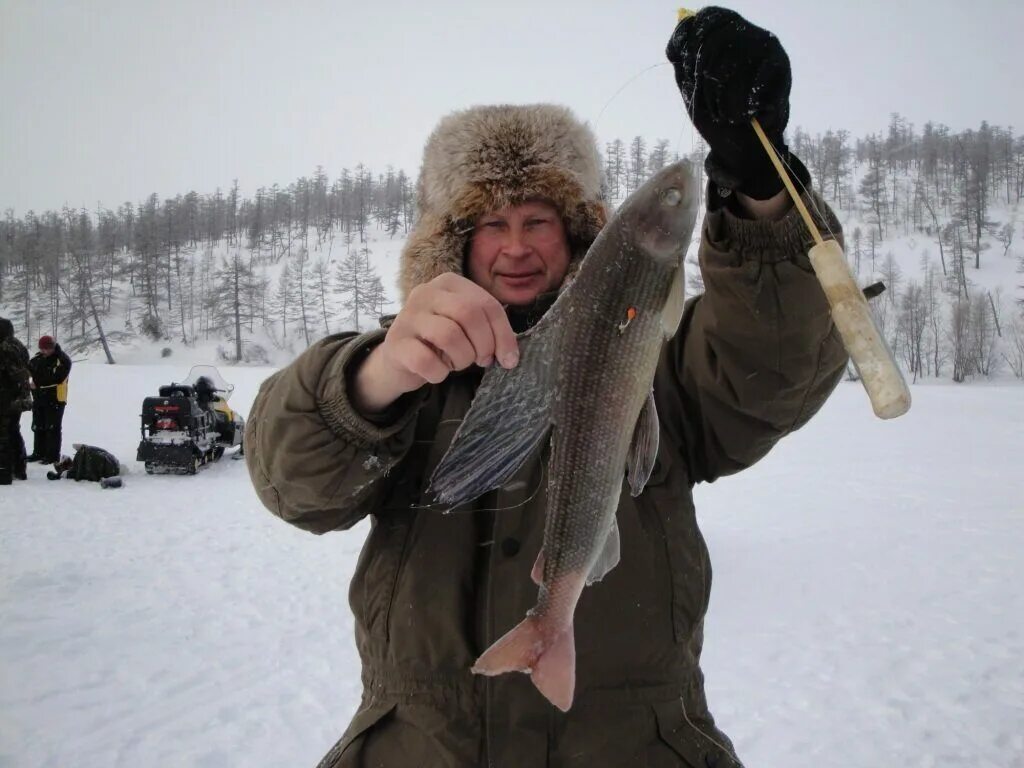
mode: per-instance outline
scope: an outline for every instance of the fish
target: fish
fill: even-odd
[[[663,343],[674,335],[681,321],[685,297],[684,264],[700,201],[692,166],[686,160],[662,168],[623,202],[588,249],[575,276],[536,325],[518,336],[520,363],[514,368],[488,367],[466,415],[430,479],[429,487],[438,503],[452,509],[506,483],[544,439],[551,439],[543,545],[530,575],[538,587],[538,601],[523,620],[485,650],[472,667],[472,673],[492,676],[514,671],[530,674],[533,684],[555,707],[568,712],[575,694],[575,644],[573,616],[584,587],[602,579],[620,561],[619,535],[615,516],[625,479],[633,496],[640,495],[651,474],[658,450],[659,424],[653,393],[653,380]]]

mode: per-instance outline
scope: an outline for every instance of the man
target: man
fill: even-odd
[[[76,481],[86,480],[101,483],[103,488],[121,487],[121,467],[117,459],[106,450],[93,446],[76,443],[72,445],[75,451],[74,457],[63,457],[46,476],[50,480],[58,480],[65,476]]]
[[[653,387],[662,429],[657,464],[642,495],[621,494],[617,515],[622,551],[618,566],[582,595],[575,614],[577,669],[575,702],[564,715],[541,696],[526,675],[474,676],[469,669],[481,652],[522,619],[538,595],[529,574],[542,540],[545,508],[545,449],[532,456],[507,485],[472,502],[472,511],[446,515],[430,505],[428,481],[469,407],[485,365],[517,365],[516,332],[529,327],[545,312],[606,221],[595,138],[567,109],[550,105],[479,107],[445,117],[426,144],[418,188],[419,215],[401,256],[402,309],[381,331],[327,337],[264,383],[251,411],[248,465],[258,495],[271,512],[315,534],[348,528],[369,515],[373,523],[350,586],[364,690],[362,703],[344,735],[320,766],[737,766],[740,761],[708,710],[699,662],[712,573],[692,502],[692,485],[742,470],[814,415],[840,377],[847,361],[822,292],[806,259],[807,235],[782,193],[782,183],[758,153],[748,118],[756,114],[803,184],[811,182],[801,163],[787,152],[782,135],[788,117],[789,65],[775,36],[724,10],[710,9],[679,25],[667,49],[689,112],[711,148],[709,204],[699,254],[707,293],[689,301],[675,337],[665,345]],[[823,201],[813,196],[833,232],[840,230]]]
[[[50,335],[43,335],[38,342],[39,351],[30,362],[34,400],[33,413],[34,450],[27,460],[50,464],[58,462],[61,456],[62,422],[67,400],[68,379],[73,362]]]
[[[27,349],[14,335],[13,325],[9,319],[0,317],[0,485],[11,485],[14,479],[27,480],[25,448],[20,431],[21,413],[31,408],[28,365],[29,359]]]

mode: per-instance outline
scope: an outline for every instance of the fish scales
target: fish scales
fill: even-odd
[[[574,289],[582,294],[575,311],[583,315],[567,329],[558,353],[565,362],[562,368],[553,419],[558,432],[578,435],[573,441],[554,439],[550,463],[549,508],[544,539],[545,567],[536,613],[547,611],[552,597],[547,586],[568,572],[587,572],[601,550],[616,508],[632,432],[621,428],[623,421],[635,421],[649,389],[663,339],[659,309],[664,304],[671,267],[650,266],[631,241],[623,226],[609,233],[617,240],[601,251],[612,262],[607,270],[600,261],[578,277]],[[573,595],[563,596],[573,603],[553,606],[559,615],[571,615],[576,604]],[[638,313],[623,332],[618,329],[631,305]]]
[[[663,341],[676,331],[683,305],[683,262],[693,229],[698,202],[691,169],[685,161],[663,168],[627,199],[592,244],[575,278],[536,326],[519,337],[521,357],[517,369],[490,368],[483,377],[472,406],[430,481],[439,501],[455,506],[505,483],[551,430],[545,531],[533,578],[538,584],[538,600],[524,620],[484,651],[472,671],[489,676],[511,671],[527,672],[540,692],[563,711],[571,706],[575,688],[574,609],[586,584],[600,579],[618,563],[619,545],[615,516],[627,466],[631,491],[638,494],[649,476],[656,452],[658,423],[651,388]]]

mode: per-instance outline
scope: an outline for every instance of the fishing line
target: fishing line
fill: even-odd
[[[676,154],[680,155],[683,134],[685,130],[685,127],[688,123],[690,127],[690,153],[692,154],[695,150],[695,144],[694,137],[695,129],[691,119],[685,107],[687,103],[691,105],[695,103],[697,88],[697,77],[694,76],[692,89],[689,94],[689,100],[683,99],[684,113],[686,120],[682,121],[682,125],[677,143]],[[703,46],[703,42],[698,48],[696,55],[696,60],[694,74],[698,71]],[[703,188],[700,193],[703,197]]]
[[[617,97],[630,85],[641,76],[654,69],[664,66],[667,66],[671,63],[667,62],[658,62],[647,67],[641,70],[626,80],[614,93],[603,106],[594,122],[594,128],[595,134],[606,110]]]
[[[471,507],[460,510],[467,502],[448,508],[437,502],[422,504],[411,504],[406,507],[389,507],[388,510],[410,509],[421,510],[434,510],[447,514],[473,512],[501,512],[519,508],[531,502],[537,495],[543,486],[548,467],[542,461],[541,466],[541,474],[536,487],[529,496],[519,503],[504,507],[484,508],[477,508]],[[505,487],[501,485],[498,490]]]
[[[726,754],[733,758],[736,763],[742,767],[742,763],[734,752],[708,734],[693,723],[689,717],[684,703],[681,700],[680,705],[685,720],[690,727],[720,749]]]
[[[501,512],[522,507],[534,499],[541,489],[547,469],[546,463],[541,462],[541,477],[536,487],[529,497],[525,499],[520,503],[505,507],[477,510],[487,512]]]
[[[772,150],[787,170],[791,179],[801,188],[804,195],[817,217],[819,223],[828,233],[833,240],[839,241],[838,237],[831,229],[829,225],[828,219],[818,206],[813,195],[810,193],[810,189],[803,184],[798,175],[787,161],[783,154],[777,149],[773,143],[769,141]]]
[[[697,150],[695,136],[699,135],[686,108],[686,104],[694,105],[697,92],[697,80],[696,75],[693,79],[693,85],[690,91],[688,101],[683,96],[683,114],[685,119],[681,121],[680,133],[677,139],[675,155],[681,157],[681,148],[684,134],[688,125],[690,133],[690,147],[687,157],[688,161]],[[702,163],[697,169],[698,175],[697,189],[699,197],[699,205],[704,206],[706,212],[707,202],[706,198],[707,186],[703,181],[705,171]],[[696,60],[699,65],[703,43],[697,49]],[[700,140],[706,148],[705,156],[711,149],[700,135]]]

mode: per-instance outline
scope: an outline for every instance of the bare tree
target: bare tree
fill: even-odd
[[[628,194],[640,187],[646,177],[647,164],[646,149],[646,143],[640,135],[634,137],[630,144],[629,151],[626,190]]]
[[[655,173],[669,163],[669,141],[666,139],[658,139],[655,143],[648,156],[647,161],[647,169],[649,174]]]
[[[350,250],[347,256],[338,266],[335,279],[335,292],[342,300],[342,307],[346,312],[346,322],[348,326],[358,332],[364,328],[364,318],[376,315],[385,302],[382,285],[369,259],[370,251],[365,246],[362,250]]]
[[[622,199],[621,192],[624,184],[626,173],[626,154],[623,142],[618,139],[606,145],[605,158],[605,182],[607,186],[607,198],[614,205]]]
[[[77,289],[77,304],[81,305],[82,346],[87,346],[89,340],[86,336],[86,310],[91,319],[108,363],[112,365],[115,361],[111,352],[94,297],[93,281],[94,275],[89,263],[95,246],[91,219],[86,211],[76,214],[65,206],[64,214],[68,232],[68,253],[73,265],[73,279]]]
[[[1008,343],[1004,346],[1003,358],[1016,378],[1024,380],[1024,315],[1015,314],[1010,322],[1008,330]]]
[[[1004,246],[1004,258],[1008,256],[1010,248],[1013,242],[1015,228],[1013,222],[1006,222],[1000,229],[998,233],[999,242]]]
[[[868,141],[868,169],[861,181],[859,190],[864,199],[869,211],[874,215],[879,240],[884,239],[884,225],[886,220],[888,207],[885,180],[881,164],[881,151],[875,138],[871,136]]]
[[[922,270],[924,275],[923,295],[926,306],[925,315],[929,330],[930,350],[929,358],[930,362],[929,369],[935,377],[940,377],[944,356],[941,340],[942,316],[941,283],[933,262],[924,257]]]
[[[244,358],[242,327],[253,315],[253,302],[256,279],[248,260],[242,255],[240,246],[236,245],[227,256],[222,258],[220,266],[213,274],[213,286],[209,300],[211,308],[212,325],[219,330],[229,330],[235,345],[235,361],[240,362]]]

